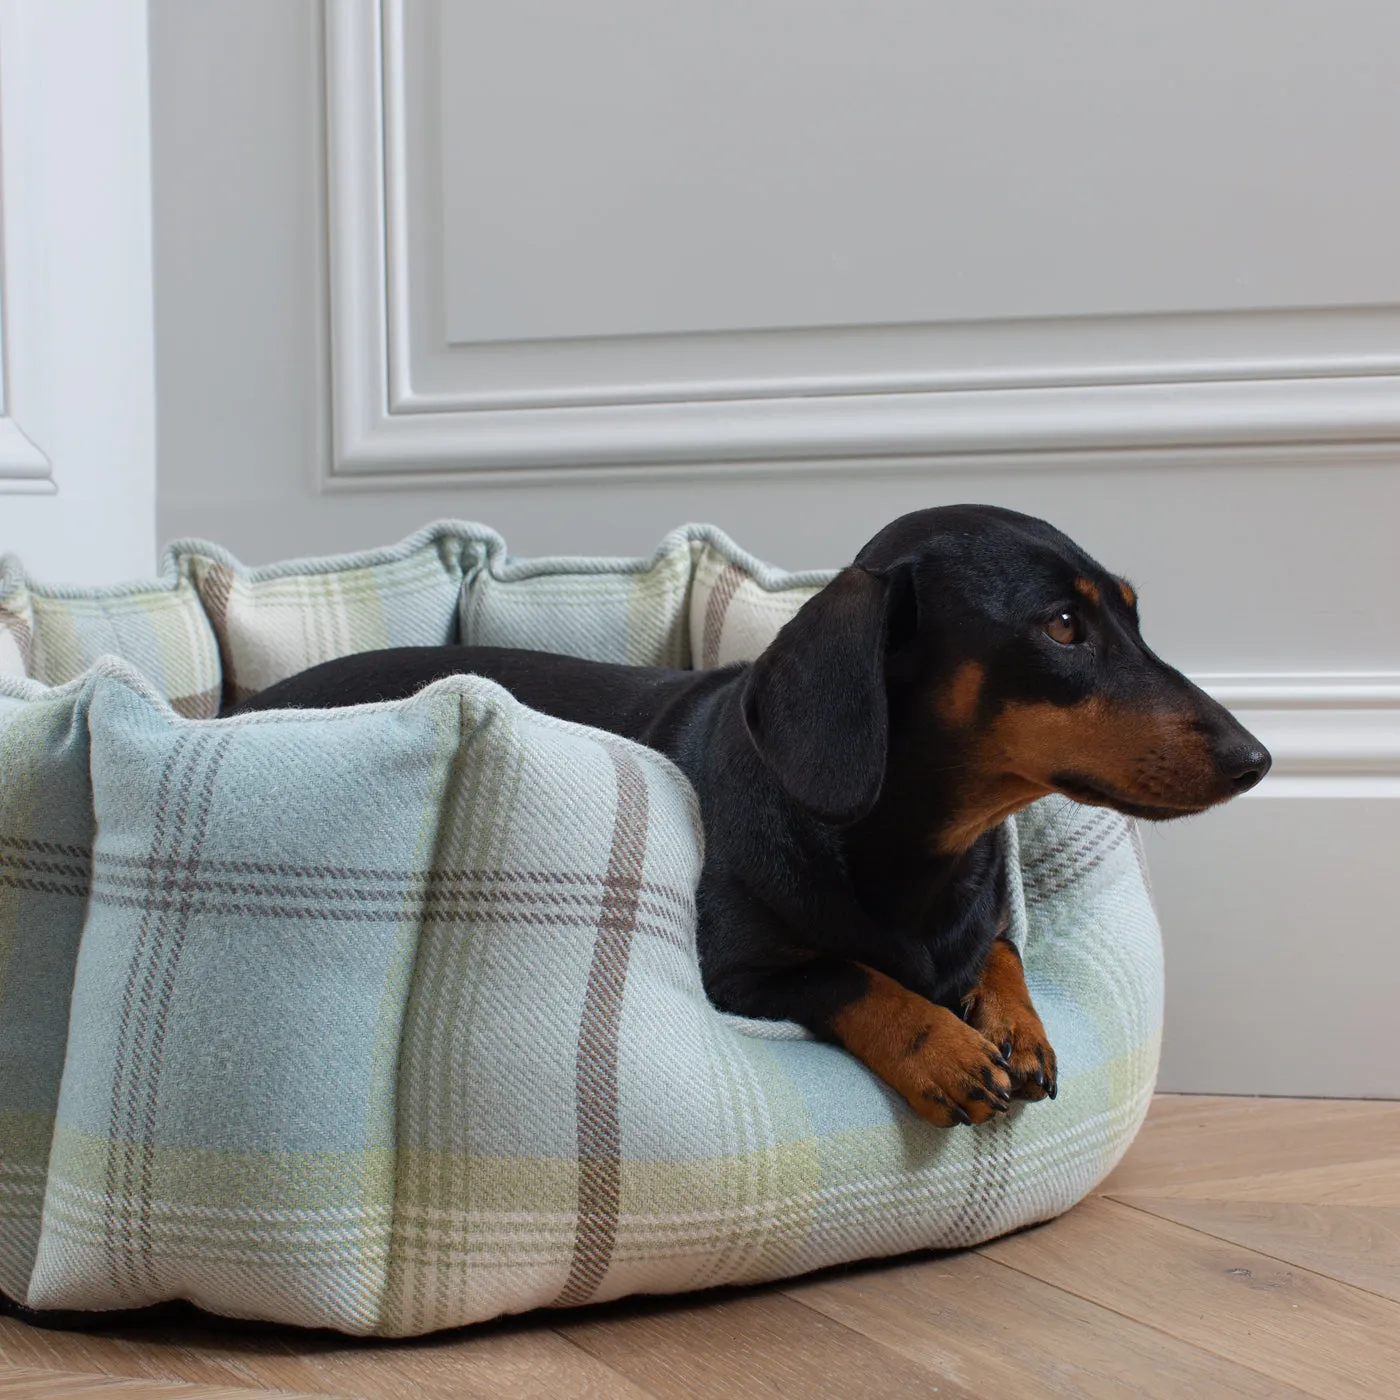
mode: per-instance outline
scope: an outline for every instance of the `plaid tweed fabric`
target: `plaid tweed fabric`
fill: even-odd
[[[708,666],[754,657],[776,630],[831,576],[829,572],[787,573],[762,564],[711,525],[685,525],[668,534],[650,557],[618,559],[582,557],[514,559],[494,530],[467,522],[441,521],[388,549],[247,569],[223,549],[207,542],[185,540],[171,547],[167,569],[193,582],[217,637],[222,664],[224,709],[309,666],[350,653],[392,646],[461,643],[537,649],[626,664],[673,667]]]
[[[693,567],[692,535],[697,527],[683,527],[667,536],[649,559],[560,558],[516,561],[497,549],[485,567],[468,580],[461,601],[461,640],[467,644],[517,647],[562,653],[624,664],[679,667],[689,666],[688,605]]]
[[[247,568],[221,547],[199,540],[180,541],[169,548],[170,567],[192,581],[217,636],[224,681],[223,708],[228,708],[274,683],[311,666],[352,653],[389,647],[446,644],[457,640],[456,616],[464,575],[480,567],[489,550],[504,551],[503,541],[486,526],[438,521],[388,549]]]
[[[184,1296],[216,1312],[389,1335],[414,1334],[540,1306],[787,1276],[836,1262],[922,1247],[968,1244],[1065,1210],[1112,1167],[1142,1121],[1155,1075],[1161,1019],[1161,947],[1134,827],[1118,815],[1051,798],[1010,822],[1012,932],[1062,1068],[1060,1097],[973,1130],[929,1127],[851,1057],[786,1025],[720,1016],[705,999],[694,948],[694,893],[702,846],[692,791],[665,758],[616,738],[534,714],[483,679],[454,677],[400,704],[327,712],[276,712],[211,723],[179,717],[132,668],[110,659],[62,690],[0,677],[0,1291],[37,1308],[113,1309]],[[731,606],[752,580],[774,629],[818,576],[779,576],[705,529],[678,533],[696,566],[678,623],[674,592],[663,588],[652,635],[697,641],[725,567],[743,565],[714,634],[729,648]],[[514,567],[486,536],[466,590]],[[579,572],[576,561],[547,561],[520,578]],[[635,581],[659,558],[598,571]]]
[[[193,719],[217,715],[222,680],[218,652],[205,610],[191,585],[169,564],[159,582],[82,589],[46,587],[27,580],[17,558],[0,559],[0,674],[25,674],[53,687],[78,677],[102,655],[119,655],[137,667],[178,712]]]
[[[690,605],[691,667],[705,669],[755,659],[800,607],[834,576],[833,571],[793,574],[772,568],[747,555],[719,532],[714,530],[696,555]]]
[[[668,534],[650,557],[626,559],[574,558],[510,559],[501,547],[493,551],[484,568],[468,579],[462,597],[461,634],[464,643],[532,648],[625,664],[682,668],[715,666],[756,655],[786,620],[831,576],[829,572],[790,573],[765,566],[713,526],[689,523]]]
[[[35,683],[0,679],[0,1292],[23,1299],[37,1246],[50,1147],[66,1048],[69,1005],[87,901],[93,836],[86,709],[91,687],[86,681],[50,691]]]

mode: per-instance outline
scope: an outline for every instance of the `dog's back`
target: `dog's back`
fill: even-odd
[[[454,675],[473,674],[498,682],[522,703],[558,718],[599,728],[642,742],[671,702],[696,688],[697,672],[624,666],[520,649],[462,646],[424,646],[357,654],[330,661],[270,686],[238,707],[236,713],[285,708],[328,708],[405,699],[435,681]]]

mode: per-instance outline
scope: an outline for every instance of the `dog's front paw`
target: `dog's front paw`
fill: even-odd
[[[970,1026],[949,1015],[917,1033],[910,1042],[908,1055],[890,1080],[922,1118],[939,1126],[981,1123],[1007,1112],[1014,1086],[1009,1064],[996,1045]]]
[[[1056,1098],[1058,1085],[1056,1057],[1039,1017],[1030,1005],[1012,1008],[991,1005],[979,998],[970,1003],[968,1023],[996,1046],[1009,1066],[1013,1098],[1029,1101]]]

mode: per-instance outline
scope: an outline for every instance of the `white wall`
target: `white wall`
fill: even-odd
[[[735,6],[327,0],[150,0],[160,535],[212,535],[251,561],[386,542],[439,515],[488,520],[521,552],[643,553],[671,524],[713,519],[762,556],[792,567],[838,563],[899,512],[940,501],[985,499],[1047,516],[1140,586],[1149,640],[1228,699],[1276,750],[1275,777],[1227,811],[1154,834],[1150,849],[1168,941],[1169,1015],[1165,1088],[1395,1095],[1384,1014],[1400,981],[1400,939],[1380,872],[1400,833],[1400,631],[1394,623],[1400,467],[1400,187],[1390,174],[1400,106],[1400,9],[1352,0],[1323,7],[1300,0],[1188,1],[1152,11],[1096,0],[1053,6],[755,1]]]
[[[70,584],[148,575],[155,566],[155,377],[152,290],[147,18],[145,0],[3,0],[0,4],[0,169],[2,173],[0,336],[0,551],[19,551],[34,577]]]

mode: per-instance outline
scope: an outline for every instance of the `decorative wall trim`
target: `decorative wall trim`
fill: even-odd
[[[1367,673],[1243,674],[1197,675],[1196,682],[1233,711],[1271,749],[1275,766],[1258,796],[1400,797],[1400,673],[1371,672]]]
[[[991,457],[1035,466],[1065,454],[1160,453],[1193,455],[1277,448],[1351,451],[1400,442],[1400,356],[1358,353],[1216,357],[1167,352],[1159,362],[1115,371],[1112,362],[1023,364],[975,373],[905,371],[842,379],[823,376],[670,386],[637,382],[542,394],[484,396],[467,384],[448,393],[416,385],[410,317],[404,103],[404,0],[331,0],[326,9],[334,448],[327,487],[549,478],[586,479],[655,472],[656,467],[767,463],[807,469],[824,461],[919,459],[926,468]]]
[[[52,495],[57,489],[52,477],[51,463],[27,436],[12,418],[7,415],[0,419],[0,494]]]

